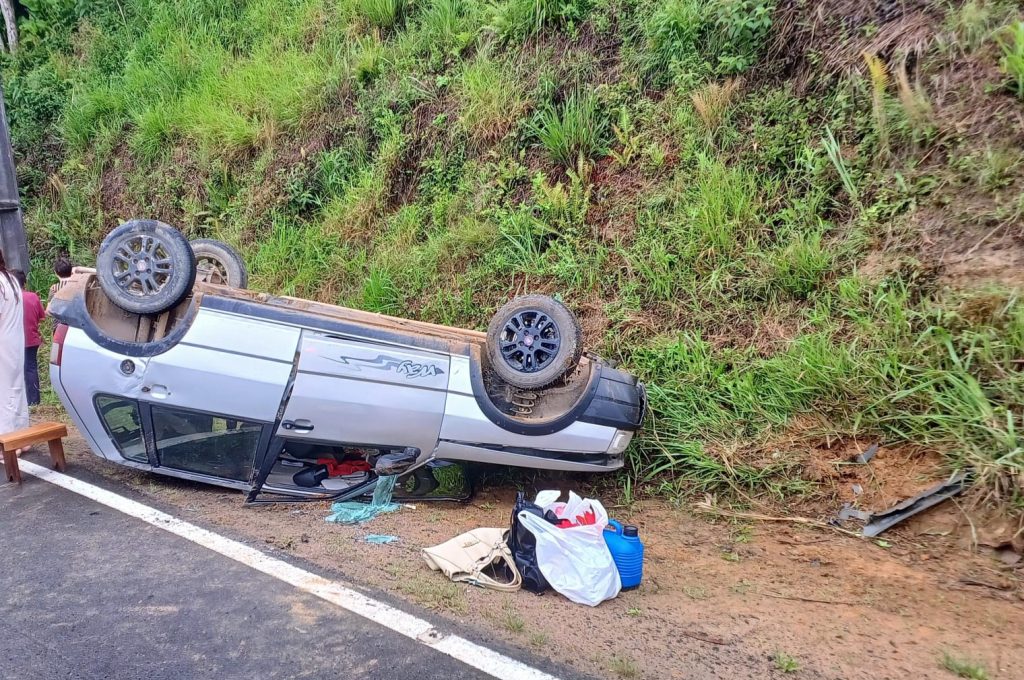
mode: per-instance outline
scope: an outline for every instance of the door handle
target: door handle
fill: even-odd
[[[284,420],[281,425],[283,429],[291,431],[297,434],[304,434],[313,430],[314,426],[312,422],[306,419],[298,419],[294,420]]]
[[[164,399],[170,395],[170,393],[166,386],[161,385],[142,386],[142,392],[150,394],[153,398]]]

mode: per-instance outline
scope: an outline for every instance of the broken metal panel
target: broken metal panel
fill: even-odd
[[[966,473],[962,471],[956,473],[947,481],[939,484],[882,512],[872,514],[867,525],[863,528],[863,535],[867,537],[877,536],[895,525],[938,504],[963,492],[969,481]]]
[[[27,273],[31,269],[17,183],[16,172],[10,138],[2,87],[0,85],[0,247],[3,253],[6,265],[10,269],[18,269]]]

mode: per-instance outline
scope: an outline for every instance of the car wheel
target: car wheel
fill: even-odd
[[[125,311],[138,314],[158,314],[174,307],[188,295],[192,288],[196,275],[194,255],[187,239],[177,229],[160,221],[140,219],[128,221],[116,228],[103,240],[97,255],[97,274],[102,289],[111,301]]]
[[[564,305],[550,297],[542,295],[528,295],[513,299],[498,310],[489,325],[487,335],[487,352],[491,368],[502,380],[515,387],[527,389],[539,389],[552,384],[576,366],[582,353],[581,328],[576,318]]]
[[[428,466],[417,469],[411,473],[399,478],[399,484],[406,489],[407,493],[412,496],[427,496],[439,487],[439,483]],[[408,489],[408,481],[411,477],[413,481],[412,489]]]
[[[248,275],[245,263],[240,253],[230,245],[221,241],[210,239],[194,239],[190,243],[196,258],[197,280],[206,283],[210,283],[238,288],[246,288],[248,283]]]

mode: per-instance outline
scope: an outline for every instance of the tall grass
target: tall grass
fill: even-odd
[[[1024,100],[1024,20],[1019,20],[1004,28],[998,35],[999,44],[1002,51],[1002,56],[1000,60],[1000,68],[1010,81],[1010,88],[1020,100]]]
[[[1019,184],[1018,152],[991,134],[986,150],[935,172],[912,159],[933,151],[940,108],[924,96],[933,53],[922,54],[915,74],[871,56],[865,64],[875,74],[866,97],[858,84],[821,85],[811,97],[751,72],[739,98],[737,77],[761,55],[774,3],[755,0],[594,3],[578,0],[330,0],[123,0],[114,4],[78,3],[18,55],[1,56],[34,256],[40,263],[65,250],[83,264],[117,219],[147,213],[242,245],[255,288],[480,329],[496,307],[515,293],[540,290],[559,295],[584,318],[588,347],[617,360],[648,383],[653,415],[629,452],[632,477],[675,493],[727,487],[777,494],[803,491],[801,436],[860,437],[938,449],[950,467],[968,468],[999,499],[1021,498],[1024,314],[1020,300],[1009,290],[945,291],[897,233],[915,225],[914,206],[956,204],[955,188],[1009,195]],[[974,59],[1002,65],[1014,93],[1017,33],[992,34],[1017,7],[987,3],[950,9],[948,21]],[[870,250],[886,244],[895,263],[866,279],[850,274]],[[1020,202],[1006,201],[997,221],[1014,225]],[[894,153],[873,159],[847,149],[887,147]],[[601,84],[592,90],[562,87],[565,82]]]
[[[705,488],[723,475],[745,485],[761,483],[756,474],[771,471],[733,467],[729,459],[714,459],[705,446],[722,453],[733,443],[784,426],[799,413],[827,417],[833,428],[849,421],[863,435],[877,435],[943,450],[953,466],[974,470],[984,488],[1000,499],[1020,497],[1024,459],[1021,413],[1004,405],[1024,403],[1024,382],[1010,358],[1020,353],[1024,312],[1018,299],[1002,299],[988,325],[963,334],[948,327],[920,326],[932,320],[934,300],[911,312],[910,325],[901,324],[877,334],[862,335],[856,344],[843,343],[829,333],[807,334],[771,359],[755,359],[713,349],[698,336],[684,336],[635,353],[632,365],[651,382],[651,407],[657,415],[658,429],[634,454],[645,457],[654,473],[673,470]],[[877,324],[888,323],[884,298],[893,293],[879,288],[859,312]],[[977,373],[980,364],[1003,367],[984,377]],[[684,454],[690,463],[678,468],[674,461]]]
[[[473,0],[431,0],[419,11],[419,36],[422,43],[421,49],[425,52],[439,56],[444,59],[457,57],[475,40],[480,29],[485,21],[482,6]]]
[[[984,0],[968,0],[957,10],[951,13],[948,19],[949,29],[956,35],[965,51],[972,52],[978,49],[990,38],[992,31],[993,9],[990,4]]]
[[[458,90],[461,102],[460,122],[469,135],[478,142],[495,142],[505,136],[524,113],[527,103],[520,80],[510,73],[507,66],[485,55],[480,55],[466,66],[460,76]]]
[[[691,98],[694,108],[709,134],[713,134],[721,125],[742,83],[740,79],[730,78],[721,83],[710,83],[692,93]]]
[[[535,127],[535,133],[542,146],[546,149],[551,159],[567,168],[573,168],[580,158],[590,159],[605,151],[609,126],[609,121],[596,96],[592,91],[584,93],[578,90],[572,90],[563,102],[557,105],[549,105],[540,112]]]
[[[654,81],[663,83],[673,79],[684,84],[694,84],[705,69],[701,53],[701,42],[706,20],[707,2],[703,0],[667,0],[659,4],[643,23],[643,29],[646,46],[642,59],[644,69]]]
[[[759,56],[767,38],[775,3],[771,0],[669,0],[657,4],[641,23],[646,46],[640,61],[649,78],[659,83],[674,82],[685,87],[691,87],[710,75],[736,75],[748,70]]]
[[[836,254],[823,244],[821,231],[815,230],[798,234],[783,247],[770,254],[768,258],[772,272],[772,279],[775,286],[790,296],[801,298],[806,298],[817,289],[827,274],[832,271]]]
[[[255,249],[249,251],[247,260],[251,266],[253,285],[264,289],[280,291],[285,294],[309,298],[333,301],[337,300],[340,282],[345,278],[348,251],[336,236],[314,226],[304,225],[279,216],[273,220],[269,233],[264,234]]]
[[[859,192],[850,170],[844,158],[839,144],[830,128],[826,127],[825,134],[822,138],[822,145],[825,151],[829,160],[839,176],[841,183],[847,194],[854,204],[859,204]]]
[[[583,20],[591,5],[590,0],[504,0],[493,4],[493,16],[490,29],[506,40],[522,39],[538,34],[547,27],[574,26]]]
[[[392,29],[404,20],[407,9],[407,0],[358,0],[358,6],[361,14],[372,26],[383,29]]]
[[[182,138],[194,140],[211,152],[225,151],[231,153],[258,145],[280,131],[295,129],[307,112],[318,107],[332,72],[333,42],[309,51],[302,38],[319,17],[311,11],[321,3],[310,0],[276,11],[274,23],[265,19],[272,3],[257,0],[246,5],[235,20],[246,25],[250,34],[232,32],[233,23],[219,24],[203,14],[207,9],[192,3],[155,3],[155,12],[139,21],[147,21],[140,40],[127,48],[120,70],[106,73],[107,64],[86,64],[63,120],[64,135],[80,149],[92,142],[99,129],[132,126],[131,145],[146,158],[153,158],[168,145]]]

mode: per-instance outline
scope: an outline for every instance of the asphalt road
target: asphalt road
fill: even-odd
[[[13,680],[86,679],[106,678],[159,680],[166,679],[377,678],[426,680],[489,677],[454,659],[219,554],[49,483],[27,476],[22,486],[0,483],[0,678]]]

